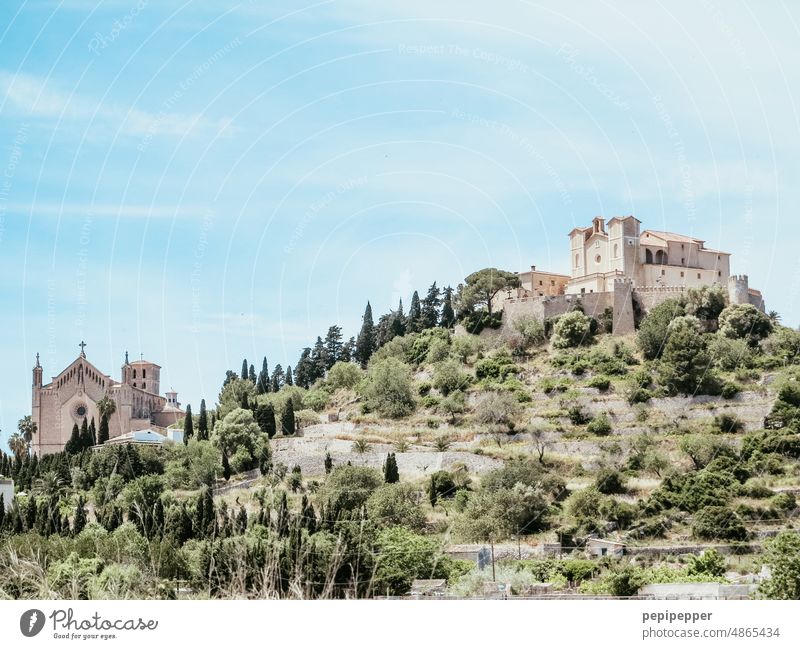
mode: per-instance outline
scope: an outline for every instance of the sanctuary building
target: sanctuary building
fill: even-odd
[[[130,362],[126,351],[120,381],[116,381],[88,361],[85,352],[85,343],[81,343],[81,354],[47,384],[43,384],[43,372],[38,353],[33,371],[32,400],[32,418],[36,426],[36,433],[28,441],[32,451],[40,456],[62,451],[70,437],[75,423],[80,427],[85,418],[99,425],[101,417],[97,404],[106,396],[114,402],[115,410],[109,418],[109,441],[132,432],[168,427],[184,417],[176,392],[170,391],[160,396],[160,365],[144,360]]]

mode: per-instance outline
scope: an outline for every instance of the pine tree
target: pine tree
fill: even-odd
[[[447,329],[451,329],[455,326],[456,320],[454,309],[452,303],[452,299],[453,291],[452,287],[449,286],[444,289],[444,294],[442,304],[440,326]]]
[[[291,399],[287,399],[286,403],[281,416],[281,431],[284,436],[290,436],[295,434],[296,430],[296,423],[293,403]]]
[[[185,445],[188,445],[189,440],[193,437],[194,433],[193,419],[192,415],[191,406],[189,403],[186,408],[184,423],[184,434],[183,441]]]
[[[84,500],[82,495],[79,495],[77,502],[72,529],[73,534],[76,536],[83,530],[86,524],[86,513],[84,507],[85,505]]]
[[[98,444],[103,444],[109,440],[109,425],[108,420],[106,415],[103,415],[101,419],[100,424],[98,435]]]
[[[399,472],[394,452],[388,454],[384,466],[384,475],[385,483],[390,484],[396,483],[400,481]]]
[[[287,366],[285,382],[285,384],[289,386],[293,386],[294,385],[294,381],[291,366]]]
[[[408,316],[406,330],[409,332],[419,332],[422,328],[422,316],[420,300],[418,292],[414,291]]]
[[[340,362],[344,362],[348,363],[351,362],[354,358],[356,344],[356,340],[353,336],[343,345],[339,360]]]
[[[262,368],[258,375],[257,388],[257,394],[264,394],[270,391],[270,374],[269,374],[267,358],[263,357]]]
[[[285,381],[285,375],[282,366],[279,364],[277,364],[274,369],[271,380],[271,390],[274,392],[279,392]]]
[[[333,461],[331,456],[329,452],[326,452],[324,463],[325,473],[330,474],[333,468]]]
[[[362,367],[366,367],[368,362],[375,350],[376,341],[375,328],[372,309],[370,302],[368,302],[362,320],[362,326],[357,339],[355,349],[355,359]]]
[[[310,383],[314,383],[317,380],[325,377],[326,371],[328,366],[327,351],[321,337],[318,337],[312,350],[310,359],[312,364],[312,370],[310,378]]]
[[[439,322],[439,311],[441,304],[441,293],[435,281],[429,289],[427,294],[421,305],[421,320],[423,329],[435,328]]]
[[[313,366],[311,362],[311,348],[304,348],[301,354],[301,356],[295,367],[294,378],[297,385],[308,390],[312,382],[311,376],[313,372]]]
[[[260,404],[256,408],[255,418],[262,432],[267,434],[270,439],[276,434],[276,423],[274,406],[270,403]]]
[[[255,367],[252,363],[249,367],[249,371],[248,376],[249,380],[255,385],[257,382],[257,376],[255,371]]]
[[[332,325],[329,329],[325,339],[325,348],[326,354],[325,365],[325,369],[329,370],[340,358],[343,345],[342,340],[342,330],[340,326]]]
[[[205,399],[201,400],[198,424],[198,432],[197,436],[198,440],[209,440],[208,417]]]
[[[223,449],[222,458],[223,476],[226,482],[230,480],[231,474],[231,469],[228,458],[227,454]]]
[[[242,367],[240,377],[243,380],[247,380],[249,376],[249,368],[248,363],[246,358],[244,358],[242,363]]]

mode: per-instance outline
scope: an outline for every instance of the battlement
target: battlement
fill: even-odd
[[[729,282],[733,283],[737,283],[741,282],[748,283],[749,279],[748,275],[731,275],[729,279]]]

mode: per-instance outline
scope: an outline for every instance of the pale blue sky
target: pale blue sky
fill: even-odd
[[[294,365],[300,349],[335,322],[354,335],[367,298],[379,313],[433,282],[456,284],[468,273],[487,264],[520,271],[531,265],[568,272],[567,231],[597,215],[635,214],[647,227],[691,234],[732,253],[734,273],[747,273],[788,325],[800,322],[800,261],[792,239],[799,209],[798,3],[690,2],[506,2],[336,0],[317,2],[78,0],[0,3],[0,354],[0,427],[6,437],[29,410],[31,369],[38,350],[48,378],[74,359],[83,338],[91,361],[117,378],[125,350],[164,365],[163,386],[177,389],[183,403],[214,402],[226,368],[239,369],[242,358]]]

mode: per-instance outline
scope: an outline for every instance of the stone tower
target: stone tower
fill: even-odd
[[[729,277],[728,283],[728,287],[730,304],[736,304],[738,305],[750,303],[749,284],[749,280],[747,275],[733,275]]]

